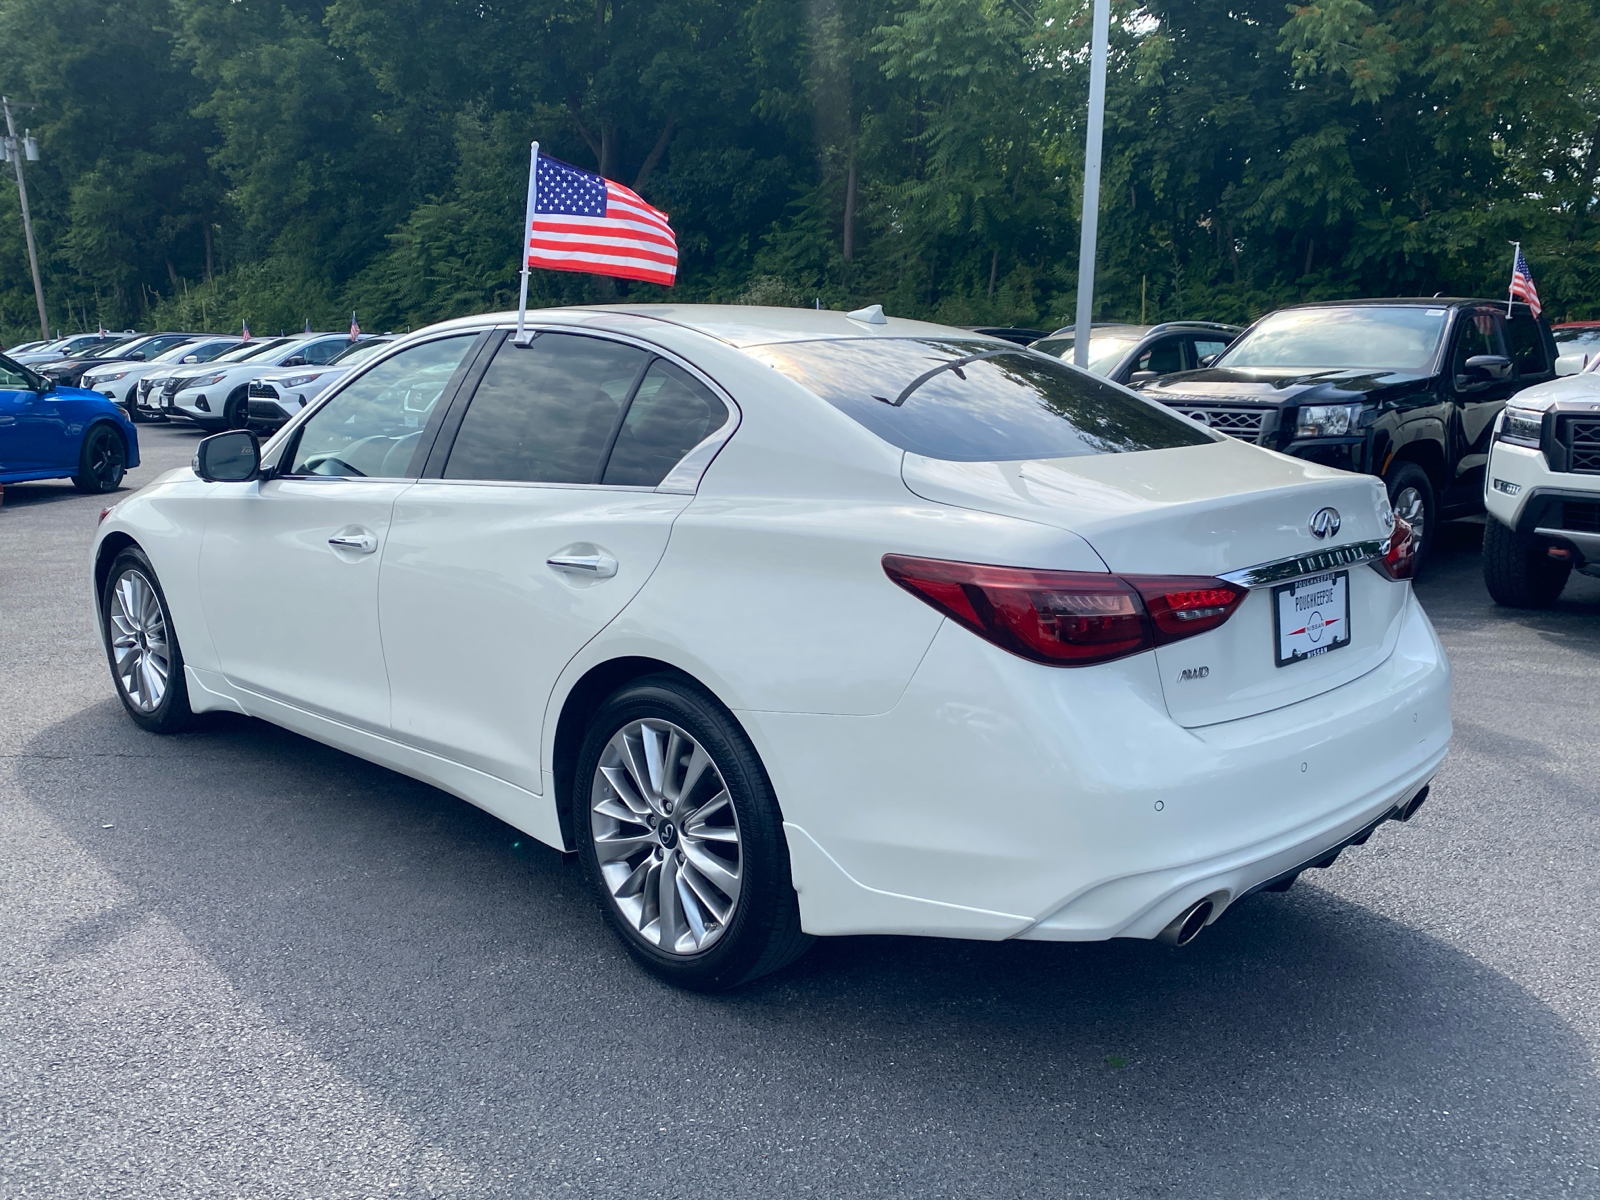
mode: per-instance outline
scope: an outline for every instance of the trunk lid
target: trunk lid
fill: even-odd
[[[1193,727],[1249,716],[1306,699],[1358,677],[1382,663],[1393,649],[1407,589],[1360,563],[1340,562],[1339,549],[1387,539],[1387,499],[1380,481],[1273,453],[1229,439],[1201,446],[1043,460],[963,463],[906,454],[901,472],[911,492],[935,502],[1016,517],[1068,530],[1087,540],[1113,573],[1221,576],[1281,560],[1305,557],[1302,569],[1345,574],[1346,613],[1323,615],[1346,623],[1350,641],[1279,667],[1272,583],[1256,583],[1236,613],[1220,628],[1155,650],[1170,715],[1182,725]],[[1325,507],[1339,513],[1338,532],[1319,539],[1311,532],[1312,517]],[[1326,599],[1302,589],[1302,608]],[[1284,613],[1292,620],[1297,612],[1292,596]],[[1048,567],[1044,562],[1009,565]]]

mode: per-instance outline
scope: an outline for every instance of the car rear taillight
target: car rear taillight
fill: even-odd
[[[1387,552],[1373,563],[1392,580],[1406,580],[1412,578],[1415,569],[1417,542],[1412,527],[1396,514]]]
[[[1061,666],[1086,666],[1110,661],[1214,629],[1228,619],[1248,591],[1218,578],[1181,576],[1120,576],[1108,573],[1022,569],[886,554],[881,562],[890,579],[944,614],[1003,649],[1035,662]]]

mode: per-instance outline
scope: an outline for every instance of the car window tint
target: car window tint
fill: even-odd
[[[478,335],[464,334],[413,346],[372,367],[308,418],[300,433],[290,474],[395,478],[415,475],[410,465],[432,412],[450,380]]]
[[[727,420],[727,407],[704,386],[679,367],[659,359],[651,364],[628,410],[605,469],[603,480],[605,484],[657,487],[686,453]]]
[[[931,369],[972,355],[1003,349],[991,341],[878,338],[787,343],[755,348],[749,351],[898,448],[929,457],[957,461],[997,461],[1090,455],[1206,444],[1217,439],[1156,404],[1043,355],[1019,348],[931,375],[897,404],[903,391]]]
[[[603,455],[622,414],[623,405],[648,355],[636,348],[589,336],[543,333],[527,346],[504,343],[479,384],[460,426],[443,473],[445,478],[547,483],[594,483],[598,479]]]
[[[1463,313],[1458,322],[1457,340],[1452,362],[1452,371],[1457,374],[1464,373],[1467,358],[1479,355],[1504,355],[1499,318],[1497,314],[1480,311],[1473,313]]]
[[[1541,330],[1536,319],[1530,315],[1514,314],[1509,321],[1509,337],[1511,348],[1511,356],[1521,377],[1546,373],[1550,369]]]
[[[1134,371],[1151,371],[1164,374],[1183,370],[1186,366],[1182,354],[1182,340],[1177,338],[1167,338],[1149,347],[1141,353],[1134,366]]]

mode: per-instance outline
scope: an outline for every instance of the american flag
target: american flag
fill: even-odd
[[[353,342],[359,339],[361,331],[356,318],[356,314],[353,310],[349,335],[349,339]]]
[[[1520,249],[1520,244],[1517,244],[1510,287],[1510,295],[1513,300],[1521,300],[1527,303],[1533,317],[1538,319],[1542,310],[1537,291],[1531,277],[1531,271]]]
[[[541,154],[536,158],[526,263],[531,267],[598,274],[670,285],[674,284],[678,257],[675,237],[666,216],[625,186]]]

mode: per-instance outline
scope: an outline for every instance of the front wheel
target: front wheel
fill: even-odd
[[[141,423],[148,423],[152,418],[147,417],[140,409],[137,398],[138,392],[137,385],[129,391],[127,399],[122,406],[130,421],[136,424]]]
[[[71,479],[78,491],[92,493],[103,493],[117,490],[126,472],[127,450],[120,433],[111,425],[103,423],[92,426],[85,434],[80,451],[79,471]]]
[[[1500,605],[1521,608],[1549,608],[1556,602],[1571,573],[1572,562],[1550,559],[1544,544],[1533,538],[1520,536],[1491,515],[1486,521],[1482,553],[1484,580],[1491,597]]]
[[[798,905],[790,875],[788,850],[776,797],[753,746],[735,720],[712,696],[683,678],[661,674],[640,680],[611,695],[592,719],[579,760],[572,807],[579,854],[607,921],[636,960],[666,982],[698,991],[724,990],[780,968],[801,955],[811,940],[800,931]]]
[[[121,700],[129,716],[144,729],[161,734],[176,733],[192,722],[181,650],[158,579],[147,557],[132,545],[118,553],[107,576],[101,607],[104,637],[113,677]]]
[[[1384,479],[1394,513],[1410,526],[1416,546],[1413,576],[1420,575],[1433,540],[1436,515],[1434,488],[1425,471],[1417,463],[1401,462],[1393,467]]]
[[[239,387],[228,397],[224,405],[222,428],[228,430],[248,428],[248,399],[246,387]]]

